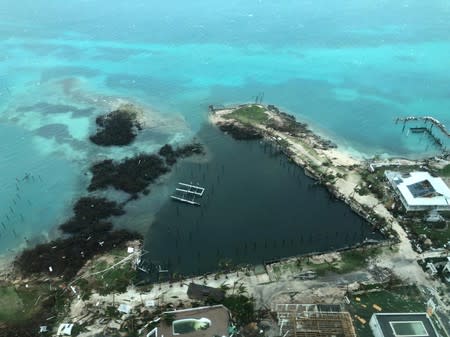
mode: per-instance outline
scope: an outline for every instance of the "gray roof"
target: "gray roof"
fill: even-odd
[[[436,332],[427,314],[423,313],[406,314],[398,313],[389,313],[387,314],[375,314],[384,336],[387,337],[395,337],[399,336],[395,334],[390,323],[393,322],[405,322],[418,321],[422,322],[426,330],[427,334],[413,335],[419,337],[439,337]]]

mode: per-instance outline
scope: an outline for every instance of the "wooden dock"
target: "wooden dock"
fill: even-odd
[[[183,202],[192,205],[196,206],[200,206],[200,202],[195,201],[196,196],[197,198],[201,198],[204,194],[205,188],[195,185],[179,182],[178,185],[180,186],[175,189],[175,193],[179,195],[171,195],[171,198],[176,201]]]

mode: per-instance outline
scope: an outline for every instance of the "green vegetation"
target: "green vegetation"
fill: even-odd
[[[432,223],[426,223],[425,221],[421,222],[414,222],[410,221],[407,225],[410,227],[412,232],[418,235],[424,234],[431,240],[434,247],[441,247],[449,241],[450,241],[450,226],[444,222]]]
[[[106,295],[112,293],[122,293],[126,291],[127,287],[135,281],[137,273],[132,266],[131,261],[127,261],[112,268],[111,267],[127,257],[128,253],[123,249],[111,251],[107,259],[101,258],[95,261],[92,267],[89,269],[84,277],[76,281],[75,285],[79,286],[84,300],[85,299],[89,298],[92,292],[95,291],[102,295]]]
[[[307,269],[313,270],[319,275],[323,275],[329,272],[333,272],[341,274],[349,273],[357,270],[365,268],[368,264],[369,258],[377,255],[381,253],[381,249],[377,247],[373,248],[362,248],[345,251],[341,253],[341,260],[331,263],[324,262],[319,264],[308,264]]]
[[[450,211],[443,211],[439,213],[442,215],[440,216],[443,216],[446,220],[450,220]]]
[[[336,267],[336,263],[332,263],[324,262],[325,263],[315,264],[309,264],[307,268],[308,269],[314,271],[318,276],[322,276],[328,273],[329,272],[334,271]]]
[[[250,323],[255,321],[255,315],[254,300],[252,297],[248,297],[243,294],[233,294],[229,296],[226,296],[222,304],[227,307],[232,313],[236,321],[237,326],[244,326]]]
[[[8,321],[17,317],[17,313],[21,311],[23,307],[23,303],[21,299],[17,293],[14,287],[0,287],[0,321]]]
[[[296,259],[273,265],[272,268],[271,277],[277,280],[287,277],[297,277],[301,272],[311,271],[315,272],[319,277],[331,272],[342,274],[349,273],[367,267],[369,258],[377,255],[381,253],[382,249],[378,247],[368,248],[367,247],[345,251],[341,253],[341,260],[332,262],[312,263],[310,257],[300,257]]]
[[[77,336],[83,332],[84,332],[88,331],[86,327],[86,324],[82,325],[76,324],[74,324],[71,335],[73,336]]]
[[[95,275],[92,284],[93,288],[98,291],[100,295],[105,295],[113,292],[120,293],[125,292],[127,287],[135,280],[136,275],[136,271],[132,269],[129,264],[125,264],[116,267],[105,272]],[[103,261],[96,266],[99,271],[104,270],[108,268],[108,264]]]
[[[110,305],[106,307],[105,313],[106,317],[113,319],[119,318],[121,314],[120,313],[115,306]]]
[[[282,139],[277,142],[281,147],[285,148],[289,148],[290,144],[286,139]]]
[[[450,177],[450,164],[449,164],[445,166],[440,172],[442,176]]]
[[[366,195],[370,192],[374,194],[377,198],[381,200],[385,200],[388,195],[387,190],[389,188],[385,180],[384,173],[386,168],[380,168],[372,173],[367,170],[363,170],[361,173],[362,180],[364,181],[365,185],[363,183],[360,188],[360,192],[357,192],[361,195]]]
[[[176,315],[175,314],[171,312],[168,312],[163,314],[162,319],[166,325],[171,325],[174,321],[176,317]]]
[[[0,287],[0,324],[1,336],[35,336],[40,324],[44,323],[50,316],[57,320],[63,317],[67,314],[69,294],[58,287],[56,283],[52,291],[48,285],[48,281],[43,284],[31,284],[28,286],[7,284],[3,283]]]
[[[268,121],[268,116],[265,112],[265,109],[256,105],[250,105],[252,106],[247,106],[239,108],[235,110],[231,113],[223,117],[230,119],[234,119],[244,124],[260,123],[263,124]]]
[[[368,292],[360,295],[354,295],[349,298],[351,302],[348,309],[353,318],[356,314],[368,322],[364,325],[354,318],[354,323],[357,334],[360,337],[373,337],[369,325],[369,321],[373,313],[379,312],[372,307],[375,304],[382,308],[382,312],[425,312],[426,310],[425,300],[422,298],[420,290],[414,286],[404,286],[402,287],[397,287],[389,290],[385,289],[384,290]],[[360,301],[356,301],[358,297]]]
[[[346,251],[341,254],[342,259],[336,271],[339,273],[347,273],[358,269],[365,268],[368,263],[368,259],[381,253],[381,249],[377,247],[376,248],[372,248],[353,250]]]
[[[242,327],[256,320],[256,314],[254,304],[254,298],[248,295],[247,289],[244,284],[237,281],[235,281],[232,286],[225,283],[221,284],[220,288],[225,291],[230,293],[225,295],[224,299],[222,301],[218,302],[213,299],[208,299],[206,302],[207,305],[211,305],[222,304],[229,309],[238,327]]]
[[[38,313],[41,308],[42,301],[41,300],[48,295],[47,288],[36,286],[28,288],[23,287],[17,288],[13,286],[0,286],[0,321],[6,321],[12,323],[27,321],[28,320]]]

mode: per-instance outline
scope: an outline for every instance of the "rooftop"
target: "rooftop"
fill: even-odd
[[[374,314],[376,317],[380,327],[383,333],[384,337],[399,337],[403,336],[414,337],[439,337],[426,313],[384,313],[382,314]]]
[[[280,328],[279,336],[298,337],[356,337],[355,331],[350,314],[342,311],[340,305],[302,304],[272,304],[272,310],[277,313],[278,324]]]
[[[397,188],[405,200],[408,206],[446,206],[450,207],[450,189],[441,178],[432,176],[427,172],[412,172],[408,174],[403,174],[399,172],[387,171],[385,174],[391,184]]]

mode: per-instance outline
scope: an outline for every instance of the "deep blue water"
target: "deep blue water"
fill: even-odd
[[[19,206],[25,220],[13,224],[1,235],[0,250],[15,249],[34,236],[44,235],[62,219],[70,214],[71,205],[84,191],[86,179],[83,173],[92,160],[107,157],[121,158],[131,153],[154,150],[166,142],[180,142],[190,139],[200,128],[205,119],[208,105],[249,101],[258,93],[265,92],[265,102],[275,104],[309,123],[316,130],[336,141],[341,147],[360,155],[389,154],[415,157],[435,153],[435,148],[421,137],[401,133],[401,127],[393,122],[396,116],[430,114],[450,125],[450,34],[450,6],[447,0],[359,1],[304,0],[198,1],[133,1],[112,3],[105,0],[86,1],[72,0],[3,0],[0,4],[0,134],[1,140],[0,167],[0,217],[6,217],[14,202],[15,181],[27,173],[44,178],[42,184],[27,185],[34,207]],[[129,149],[99,149],[86,142],[96,115],[111,109],[123,100],[132,101],[145,108],[150,129]],[[128,226],[144,227],[146,222],[130,220],[150,217],[147,210],[156,211],[167,195],[162,192],[129,207],[130,217],[121,221]]]

